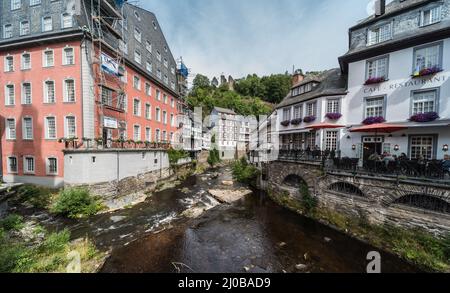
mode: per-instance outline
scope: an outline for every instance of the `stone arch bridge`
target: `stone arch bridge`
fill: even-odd
[[[370,222],[378,224],[391,224],[411,228],[419,227],[435,234],[444,234],[450,232],[450,185],[443,185],[416,180],[397,180],[396,178],[378,177],[346,173],[324,172],[319,164],[278,161],[268,163],[266,171],[268,179],[267,185],[273,196],[289,193],[292,198],[301,201],[300,190],[301,185],[306,185],[312,194],[318,198],[321,206],[353,216],[359,216],[364,215]]]

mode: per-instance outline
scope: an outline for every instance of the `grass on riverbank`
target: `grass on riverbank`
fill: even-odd
[[[254,187],[256,186],[256,181],[259,175],[260,174],[258,169],[252,165],[248,163],[245,157],[244,157],[239,160],[235,161],[232,165],[232,174],[234,179],[241,183],[248,184]]]
[[[398,227],[384,225],[382,226],[369,223],[363,215],[359,217],[353,217],[334,211],[322,206],[309,211],[305,209],[305,205],[300,201],[293,198],[287,193],[275,196],[272,190],[269,194],[272,199],[279,204],[304,215],[327,224],[347,233],[354,237],[365,241],[374,246],[393,253],[406,260],[416,265],[421,269],[425,271],[429,271],[450,272],[450,236],[439,238],[423,230],[418,229],[410,230]]]
[[[87,239],[82,239],[75,241],[70,241],[70,232],[67,230],[51,233],[47,231],[41,226],[30,223],[24,223],[22,217],[17,215],[11,215],[0,222],[0,272],[29,273],[40,272],[67,272],[67,268],[71,268],[77,271],[77,267],[83,272],[88,273],[97,271],[104,258],[104,254],[99,252],[91,242]]]

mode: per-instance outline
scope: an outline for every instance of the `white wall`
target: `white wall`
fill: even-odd
[[[168,155],[165,151],[153,150],[130,151],[126,150],[107,150],[103,151],[83,151],[66,153],[64,160],[64,172],[65,176],[64,180],[66,184],[93,184],[102,183],[119,179],[120,180],[158,170],[164,169],[169,167]],[[95,163],[92,159],[95,158]]]

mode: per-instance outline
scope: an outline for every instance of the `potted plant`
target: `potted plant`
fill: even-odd
[[[413,77],[421,77],[435,74],[442,71],[442,69],[441,68],[437,66],[432,66],[434,67],[426,68],[422,69],[417,71],[413,73]]]
[[[381,83],[386,81],[386,78],[384,77],[372,77],[368,79],[367,79],[364,84],[365,85],[369,85]]]
[[[291,121],[289,120],[285,120],[287,121],[283,121],[282,120],[281,125],[286,127],[290,125]]]
[[[342,116],[342,114],[340,113],[328,113],[324,116],[327,118],[331,120],[339,120]]]
[[[384,123],[386,120],[385,121],[384,117],[379,116],[377,117],[369,117],[365,119],[362,123],[362,124],[366,125],[370,125],[380,123]]]
[[[295,118],[297,119],[293,119],[290,123],[292,125],[297,125],[301,124],[302,120],[302,118]]]
[[[316,117],[314,116],[308,116],[304,118],[303,121],[303,122],[308,123],[314,122],[316,119]]]
[[[428,112],[426,113],[421,113],[411,116],[409,120],[413,122],[417,122],[421,123],[434,121],[440,118],[437,112]]]

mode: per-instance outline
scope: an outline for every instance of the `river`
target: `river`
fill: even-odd
[[[280,207],[263,194],[254,193],[231,205],[222,205],[208,194],[208,189],[219,188],[223,180],[231,180],[231,171],[228,167],[217,170],[220,176],[214,180],[211,172],[191,177],[180,185],[154,194],[142,203],[130,208],[93,217],[88,220],[77,221],[51,217],[44,213],[29,212],[31,217],[52,229],[69,228],[74,238],[89,236],[100,249],[112,251],[110,255],[100,272],[190,272],[233,273],[248,272],[253,273],[308,272],[366,272],[367,261],[366,257],[368,253],[377,249],[326,226]],[[393,255],[381,252],[382,272],[415,272],[419,270]],[[197,219],[188,219],[182,216],[182,212],[195,206],[199,206],[209,209]]]

